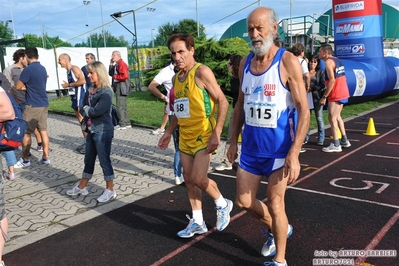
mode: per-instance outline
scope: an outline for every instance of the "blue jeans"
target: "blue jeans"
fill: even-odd
[[[182,173],[181,169],[182,167],[180,160],[180,155],[179,146],[178,141],[179,143],[179,133],[177,128],[176,130],[174,130],[172,135],[173,137],[174,145],[175,149],[174,160],[174,176],[177,177],[181,177]],[[169,121],[170,123],[173,117],[172,115],[169,115]]]
[[[323,109],[323,105],[320,105],[319,101],[314,101],[314,109],[318,130],[318,142],[324,142],[325,136],[324,124]],[[310,128],[305,139],[307,142],[310,136]]]
[[[17,162],[16,156],[14,150],[10,150],[12,151],[5,151],[3,152],[6,160],[6,163],[8,167],[10,166],[14,166]]]
[[[94,133],[88,132],[86,139],[85,153],[84,164],[84,168],[82,176],[84,178],[91,179],[94,172],[94,168],[97,155],[98,156],[103,173],[105,181],[112,181],[114,178],[114,171],[111,162],[110,157],[112,140],[114,136],[114,131],[107,131],[102,133]]]

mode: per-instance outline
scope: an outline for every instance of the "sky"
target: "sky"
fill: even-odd
[[[100,33],[103,28],[115,37],[123,36],[131,45],[132,41],[132,34],[114,20],[110,15],[114,13],[134,10],[136,24],[138,44],[150,44],[152,36],[156,37],[158,27],[170,23],[177,23],[183,19],[191,19],[197,21],[197,16],[200,23],[205,26],[207,37],[218,40],[229,27],[236,22],[247,17],[250,12],[259,5],[271,7],[278,13],[280,19],[292,18],[307,15],[322,14],[332,8],[332,0],[270,0],[266,1],[238,0],[118,0],[93,0],[89,1],[73,0],[0,0],[0,21],[13,20],[9,25],[17,37],[21,37],[25,33],[31,33],[41,36],[42,32],[46,32],[48,36],[53,37],[59,36],[62,40],[75,44],[87,40],[89,32]],[[118,20],[134,33],[134,22],[132,12],[127,12]],[[384,3],[399,7],[399,0],[383,0]]]

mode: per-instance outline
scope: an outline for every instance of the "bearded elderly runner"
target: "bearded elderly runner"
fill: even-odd
[[[291,53],[275,45],[273,41],[277,36],[277,27],[278,18],[274,10],[264,7],[258,7],[250,13],[247,19],[248,34],[251,41],[252,52],[241,61],[239,74],[241,88],[235,108],[232,139],[228,154],[229,161],[234,162],[237,157],[237,146],[238,138],[244,123],[244,129],[242,133],[242,147],[236,181],[237,189],[236,204],[249,212],[269,228],[268,239],[264,245],[261,252],[264,256],[274,256],[273,260],[265,263],[265,265],[286,265],[285,256],[287,237],[291,235],[293,228],[288,223],[284,200],[287,184],[293,183],[298,177],[300,172],[299,153],[308,129],[310,115],[302,75],[301,67],[297,58]],[[267,205],[255,198],[261,180],[264,176],[268,178],[267,195]]]

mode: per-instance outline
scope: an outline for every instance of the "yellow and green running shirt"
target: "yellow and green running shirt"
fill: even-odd
[[[216,124],[216,120],[214,116],[215,112],[215,102],[205,89],[199,87],[196,83],[196,73],[201,64],[197,62],[189,71],[186,78],[183,80],[178,80],[179,73],[176,74],[174,82],[174,93],[175,97],[174,106],[174,112],[178,120],[180,135],[180,142],[185,142],[184,144],[190,146],[191,153],[187,149],[186,153],[191,154],[195,154],[199,146],[206,148],[207,142]]]

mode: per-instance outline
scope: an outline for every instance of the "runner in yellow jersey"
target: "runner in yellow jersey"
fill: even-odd
[[[232,201],[224,198],[218,188],[216,182],[208,178],[207,173],[212,153],[216,150],[220,143],[220,137],[226,117],[228,108],[228,103],[210,68],[195,61],[194,56],[194,40],[192,36],[185,34],[173,34],[168,41],[168,45],[172,58],[180,70],[172,79],[175,99],[174,106],[174,117],[158,144],[159,148],[164,149],[168,147],[173,130],[179,125],[180,136],[179,141],[179,146],[184,179],[186,184],[188,195],[192,210],[192,216],[187,227],[176,234],[182,238],[189,238],[196,234],[202,234],[208,231],[202,215],[202,190],[215,200],[217,216],[216,227],[219,232],[226,228],[230,220],[230,213],[233,207]],[[217,120],[215,119],[216,105],[218,105],[217,112]]]

